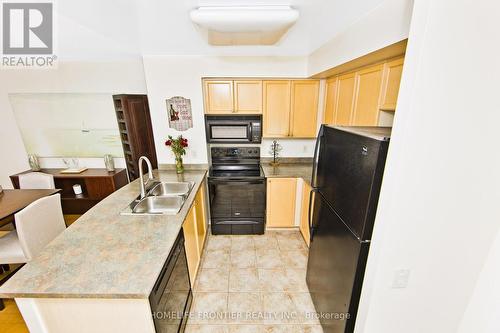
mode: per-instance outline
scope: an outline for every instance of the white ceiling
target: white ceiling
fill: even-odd
[[[61,58],[76,59],[113,59],[141,55],[188,55],[202,54],[206,55],[267,56],[301,56],[309,54],[382,3],[385,0],[275,0],[271,1],[255,0],[80,0],[57,1],[57,36],[58,53]],[[277,44],[270,46],[209,46],[190,19],[189,11],[201,5],[237,5],[239,4],[249,5],[262,4],[266,5],[285,4],[290,5],[299,10],[300,16],[297,22]]]

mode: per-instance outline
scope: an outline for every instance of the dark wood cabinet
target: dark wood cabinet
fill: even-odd
[[[154,169],[158,167],[155,145],[147,95],[138,95],[122,94],[113,96],[113,100],[121,138],[128,174],[130,181],[139,177],[138,164],[138,159],[142,156],[148,157],[151,162]]]
[[[113,172],[109,172],[105,169],[88,169],[78,174],[65,174],[61,173],[62,169],[41,169],[40,172],[51,174],[54,176],[55,187],[61,190],[61,194],[62,206],[64,214],[83,214],[103,199],[115,191],[128,183],[127,177],[125,169],[117,169]],[[14,188],[19,189],[19,174],[10,176]],[[84,193],[78,195],[74,195],[73,185],[80,184]],[[25,171],[20,174],[31,172],[32,171]]]

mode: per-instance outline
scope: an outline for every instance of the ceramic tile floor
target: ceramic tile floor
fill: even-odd
[[[307,260],[307,248],[301,234],[296,230],[278,231],[266,231],[266,235],[244,236],[209,236],[194,289],[194,297],[191,309],[192,314],[187,324],[186,333],[210,332],[225,333],[250,332],[261,333],[267,332],[272,333],[284,332],[297,333],[301,332],[320,333],[322,329],[314,315],[315,311],[308,290],[305,279]]]

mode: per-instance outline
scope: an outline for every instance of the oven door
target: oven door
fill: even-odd
[[[266,210],[266,184],[265,179],[259,178],[209,178],[209,189],[211,220],[212,234],[264,234]]]
[[[252,130],[251,123],[247,122],[208,122],[207,125],[207,141],[211,143],[248,143],[252,141]]]

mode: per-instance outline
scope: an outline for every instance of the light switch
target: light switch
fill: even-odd
[[[395,271],[393,282],[392,284],[392,288],[406,288],[408,284],[410,274],[410,270],[408,269],[401,269]]]

